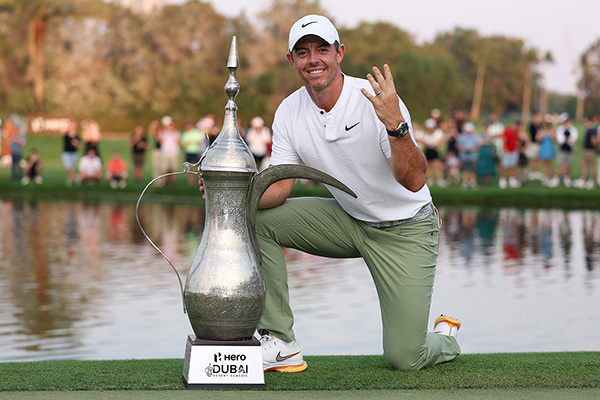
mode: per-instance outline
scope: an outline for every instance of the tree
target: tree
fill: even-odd
[[[180,121],[187,119],[196,121],[202,114],[222,112],[227,99],[223,87],[227,79],[226,63],[232,32],[226,18],[216,13],[209,3],[188,2],[181,5],[167,6],[148,14],[138,14],[129,9],[117,7],[111,10],[106,20],[71,21],[60,26],[49,39],[51,44],[50,54],[59,62],[55,63],[48,84],[51,93],[47,97],[48,107],[53,110],[67,109],[77,115],[104,120],[114,125],[117,119],[123,120],[127,130],[137,121],[148,122],[168,113]]]
[[[128,67],[139,66],[138,76],[143,77],[148,64],[145,57],[141,27],[142,18],[127,10],[115,8],[107,13],[107,19],[80,19],[68,18],[56,23],[47,38],[47,56],[48,60],[44,107],[47,112],[56,113],[67,112],[83,118],[95,118],[104,127],[107,120],[114,120],[127,116],[135,116],[135,106],[147,107],[147,97],[142,97],[137,83],[123,78],[125,68],[120,64],[114,65],[111,57],[115,56]],[[122,25],[126,25],[128,29],[121,29]],[[116,30],[115,37],[111,36]]]
[[[272,0],[256,22],[251,22],[242,14],[234,18],[228,18],[216,12],[208,2],[190,1],[165,6],[146,14],[137,14],[112,2],[88,0],[0,0],[0,112],[16,111],[26,113],[36,110],[73,114],[80,118],[96,118],[107,129],[129,130],[135,122],[148,122],[167,113],[179,120],[198,118],[205,113],[222,114],[226,99],[223,89],[228,73],[225,65],[232,36],[237,34],[240,54],[239,80],[242,90],[236,101],[240,107],[240,117],[246,124],[253,115],[262,115],[268,123],[280,101],[303,84],[285,57],[289,30],[297,19],[307,14],[323,12],[318,0]],[[355,29],[338,25],[341,40],[348,48],[341,69],[349,75],[364,77],[375,66],[390,64],[398,92],[408,106],[415,120],[426,119],[432,108],[471,110],[475,120],[483,110],[495,111],[528,109],[526,82],[531,82],[531,90],[534,94],[539,77],[536,69],[537,61],[527,61],[528,50],[521,40],[499,36],[483,37],[475,31],[460,28],[438,35],[432,43],[418,46],[410,34],[395,25],[377,22],[359,24]],[[586,87],[586,109],[598,95],[597,50],[590,50],[585,59],[585,73],[581,83]],[[525,77],[528,69],[532,78]]]
[[[582,74],[578,83],[579,92],[586,98],[585,110],[587,115],[595,115],[600,114],[600,39],[599,39],[589,47],[580,57],[580,66]]]
[[[485,70],[478,66],[487,64],[484,53],[484,47],[481,36],[474,30],[467,30],[457,27],[454,31],[440,34],[434,40],[429,47],[431,51],[441,54],[450,60],[456,67],[462,81],[453,97],[453,108],[466,109],[470,106],[473,107],[472,97],[476,92],[475,84],[477,81],[477,71],[481,72],[480,79],[483,79]],[[478,92],[483,92],[484,82],[479,81]],[[476,109],[481,107],[481,101],[479,105],[475,104]]]
[[[481,106],[484,84],[486,64],[485,58],[481,57],[477,63],[477,71],[475,84],[474,89],[473,100],[470,115],[470,121],[476,121],[480,118]]]
[[[267,122],[271,119],[277,106],[288,95],[298,88],[301,84],[294,69],[290,66],[286,58],[289,31],[293,23],[305,15],[312,14],[324,14],[318,0],[272,0],[270,5],[267,9],[260,13],[258,27],[253,31],[250,50],[246,55],[250,70],[255,72],[248,77],[252,80],[248,89],[252,99],[263,99],[261,107],[257,109],[255,100],[252,109],[257,112],[262,111]],[[240,102],[244,101],[245,95],[239,94]]]
[[[44,47],[49,27],[52,23],[61,18],[76,16],[81,16],[93,14],[103,2],[88,0],[30,0],[26,1],[16,0],[0,0],[0,11],[10,12],[16,18],[27,26],[28,38],[28,47],[29,63],[32,70],[33,91],[35,102],[36,111],[41,112],[43,108],[46,61]]]
[[[526,53],[525,58],[526,63],[525,66],[524,75],[522,113],[522,120],[523,126],[528,126],[529,121],[530,117],[531,105],[532,83],[532,66],[540,61],[535,50],[531,49]]]
[[[33,109],[33,96],[26,80],[27,70],[28,66],[27,59],[27,46],[18,44],[26,43],[27,33],[26,28],[10,15],[6,12],[0,12],[0,108],[9,112]]]
[[[372,73],[373,66],[380,68],[386,63],[390,66],[397,92],[410,109],[413,120],[417,121],[425,119],[433,108],[439,108],[443,109],[449,107],[458,79],[456,68],[440,55],[420,48],[409,33],[391,24],[382,22],[370,23],[363,22],[353,29],[341,28],[339,31],[342,42],[346,45],[346,55],[342,64],[342,70],[349,75],[365,78],[368,73]]]
[[[418,47],[410,34],[391,24],[382,22],[370,23],[363,22],[353,29],[340,29],[340,35],[347,48],[348,56],[345,62],[350,65],[359,66],[366,68],[361,71],[352,72],[360,76],[364,76],[371,71],[372,66],[378,66],[380,69],[383,63],[390,63],[390,60],[397,60],[404,54],[417,52]]]
[[[206,113],[222,112],[227,99],[223,90],[228,74],[226,63],[230,41],[234,33],[225,17],[217,13],[209,3],[195,2],[190,1],[181,5],[166,6],[154,14],[133,20],[133,25],[128,24],[129,18],[124,18],[121,24],[110,28],[108,40],[111,49],[106,60],[117,75],[130,89],[130,93],[137,99],[143,99],[146,103],[135,107],[135,113],[141,113],[148,110],[157,115],[168,113],[180,118],[195,118]],[[124,44],[120,37],[125,34],[130,35]]]
[[[552,53],[546,52],[540,62],[542,71],[541,75],[540,92],[540,112],[543,116],[548,113],[548,94],[545,85],[544,80],[545,66],[549,64],[554,62],[553,58]]]
[[[480,63],[485,59],[485,76],[483,80],[485,96],[482,96],[481,107],[492,111],[501,112],[508,108],[515,109],[522,105],[522,97],[525,78],[523,74],[527,67],[532,68],[527,56],[529,49],[525,48],[522,40],[500,36],[482,37],[474,31],[457,28],[452,32],[438,35],[431,46],[436,51],[446,54],[457,66],[463,81],[460,92],[453,98],[458,108],[466,109],[471,102],[472,95],[476,93],[473,82],[477,82],[477,71],[480,67]],[[537,79],[537,75],[532,78]]]

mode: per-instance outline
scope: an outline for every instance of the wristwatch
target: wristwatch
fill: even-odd
[[[403,120],[399,125],[397,129],[392,131],[386,129],[389,136],[398,137],[403,137],[407,135],[409,131],[409,127],[407,122]]]

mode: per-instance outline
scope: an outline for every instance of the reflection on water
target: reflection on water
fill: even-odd
[[[181,358],[190,325],[183,312],[177,279],[165,260],[146,242],[137,226],[134,205],[87,204],[68,202],[26,202],[0,201],[0,361],[71,359]],[[594,309],[600,302],[599,276],[600,248],[600,211],[489,209],[441,209],[443,225],[431,320],[442,312],[458,317],[464,323],[458,337],[465,353],[483,352],[600,350],[597,334],[600,324]],[[381,329],[377,297],[367,269],[361,259],[331,260],[289,250],[287,254],[292,301],[296,316],[296,332],[307,354],[376,354],[381,352]],[[140,211],[146,232],[169,257],[184,278],[200,241],[203,223],[202,207],[145,204]]]
[[[600,346],[596,338],[600,323],[594,309],[600,302],[598,263],[600,259],[600,214],[596,211],[529,210],[502,209],[497,210],[464,209],[460,210],[445,210],[446,221],[440,254],[434,306],[439,313],[448,308],[461,317],[465,328],[460,337],[465,352],[599,350]]]

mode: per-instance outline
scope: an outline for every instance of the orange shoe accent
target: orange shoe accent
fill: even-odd
[[[300,372],[306,370],[307,368],[307,364],[304,360],[303,363],[298,365],[283,366],[275,367],[266,370],[263,372],[274,371],[286,373]]]
[[[456,326],[457,330],[461,328],[461,322],[453,318],[449,317],[445,315],[441,315],[435,320],[434,327],[438,325],[438,323],[444,322],[448,324],[451,328]]]

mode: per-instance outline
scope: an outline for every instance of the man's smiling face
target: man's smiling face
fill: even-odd
[[[296,44],[292,52],[287,55],[289,62],[297,71],[300,77],[308,88],[317,91],[321,91],[327,88],[337,79],[341,79],[341,73],[340,64],[344,56],[345,49],[343,44],[339,44],[339,49],[337,52],[334,44],[330,44],[318,36],[313,35],[309,35],[300,39]]]

